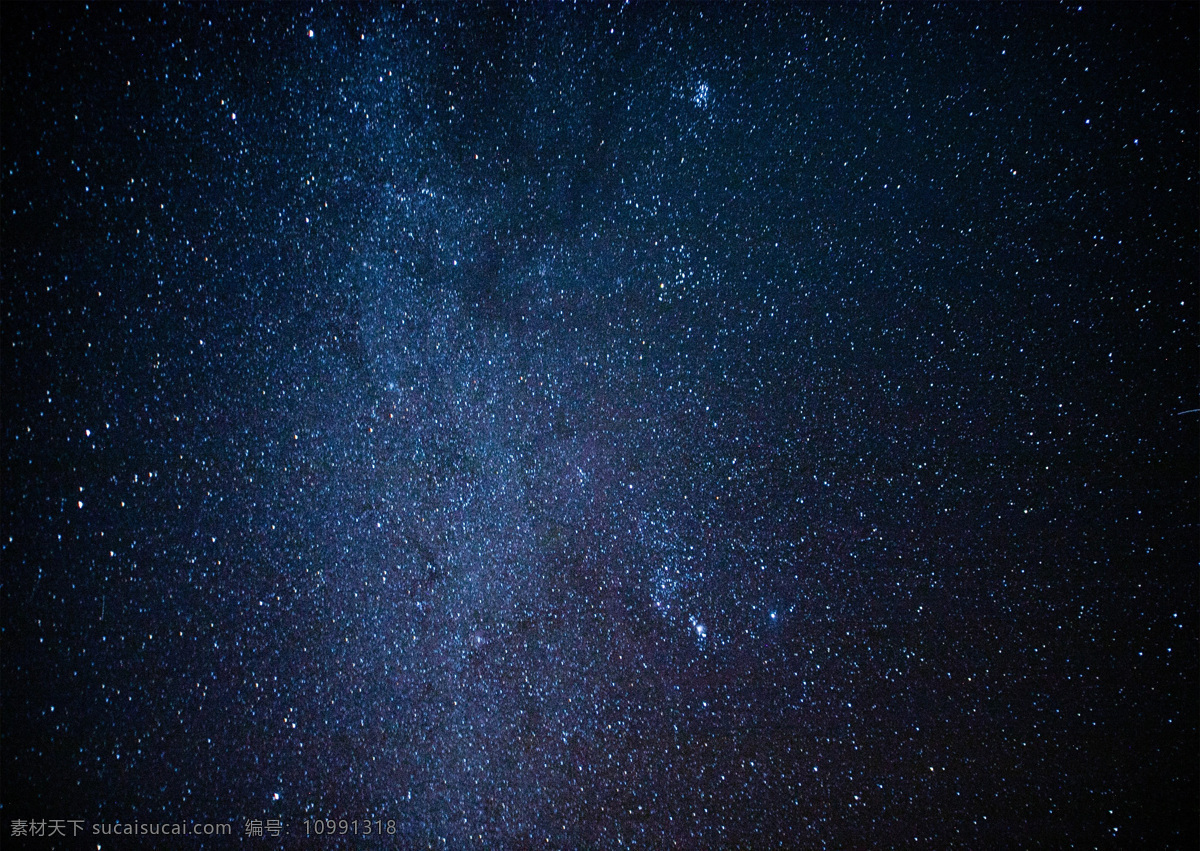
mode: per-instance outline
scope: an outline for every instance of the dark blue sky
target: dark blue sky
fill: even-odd
[[[393,820],[399,847],[1037,847],[1188,847],[1196,840],[1197,744],[1197,9],[1195,5],[417,7],[171,6],[8,5],[3,11],[3,494],[3,836],[16,818],[142,821],[281,819],[288,846],[303,843],[306,817]]]

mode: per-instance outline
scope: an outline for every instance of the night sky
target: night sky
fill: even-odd
[[[144,821],[283,822],[281,839],[245,839],[247,847],[361,847],[365,839],[304,839],[306,817],[394,820],[395,834],[374,847],[522,848],[1193,847],[1198,831],[1197,402],[1198,5],[400,7],[4,5],[2,16],[3,582],[0,836],[15,847],[52,847],[52,840],[11,839],[12,820]]]

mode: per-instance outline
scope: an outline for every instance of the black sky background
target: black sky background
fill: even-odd
[[[417,7],[6,4],[1,11],[3,258],[3,836],[14,819],[224,821],[281,818],[289,845],[302,844],[304,818],[392,818],[403,846],[700,847],[1194,847],[1197,823],[1196,5]]]

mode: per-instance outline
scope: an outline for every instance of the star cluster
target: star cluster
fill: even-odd
[[[305,818],[392,819],[397,847],[1187,847],[1196,839],[1197,6],[816,7],[618,5],[589,7],[9,6],[3,26],[3,818],[120,820],[283,821],[287,846],[303,842]]]

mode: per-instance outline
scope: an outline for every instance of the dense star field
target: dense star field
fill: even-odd
[[[5,5],[2,20],[3,278],[2,783],[4,844],[50,847],[11,837],[13,820],[223,822],[280,819],[283,836],[246,845],[360,848],[363,838],[305,839],[305,818],[390,819],[396,833],[377,847],[1189,847],[1197,840],[1197,532],[1198,6],[806,6],[122,6]]]

